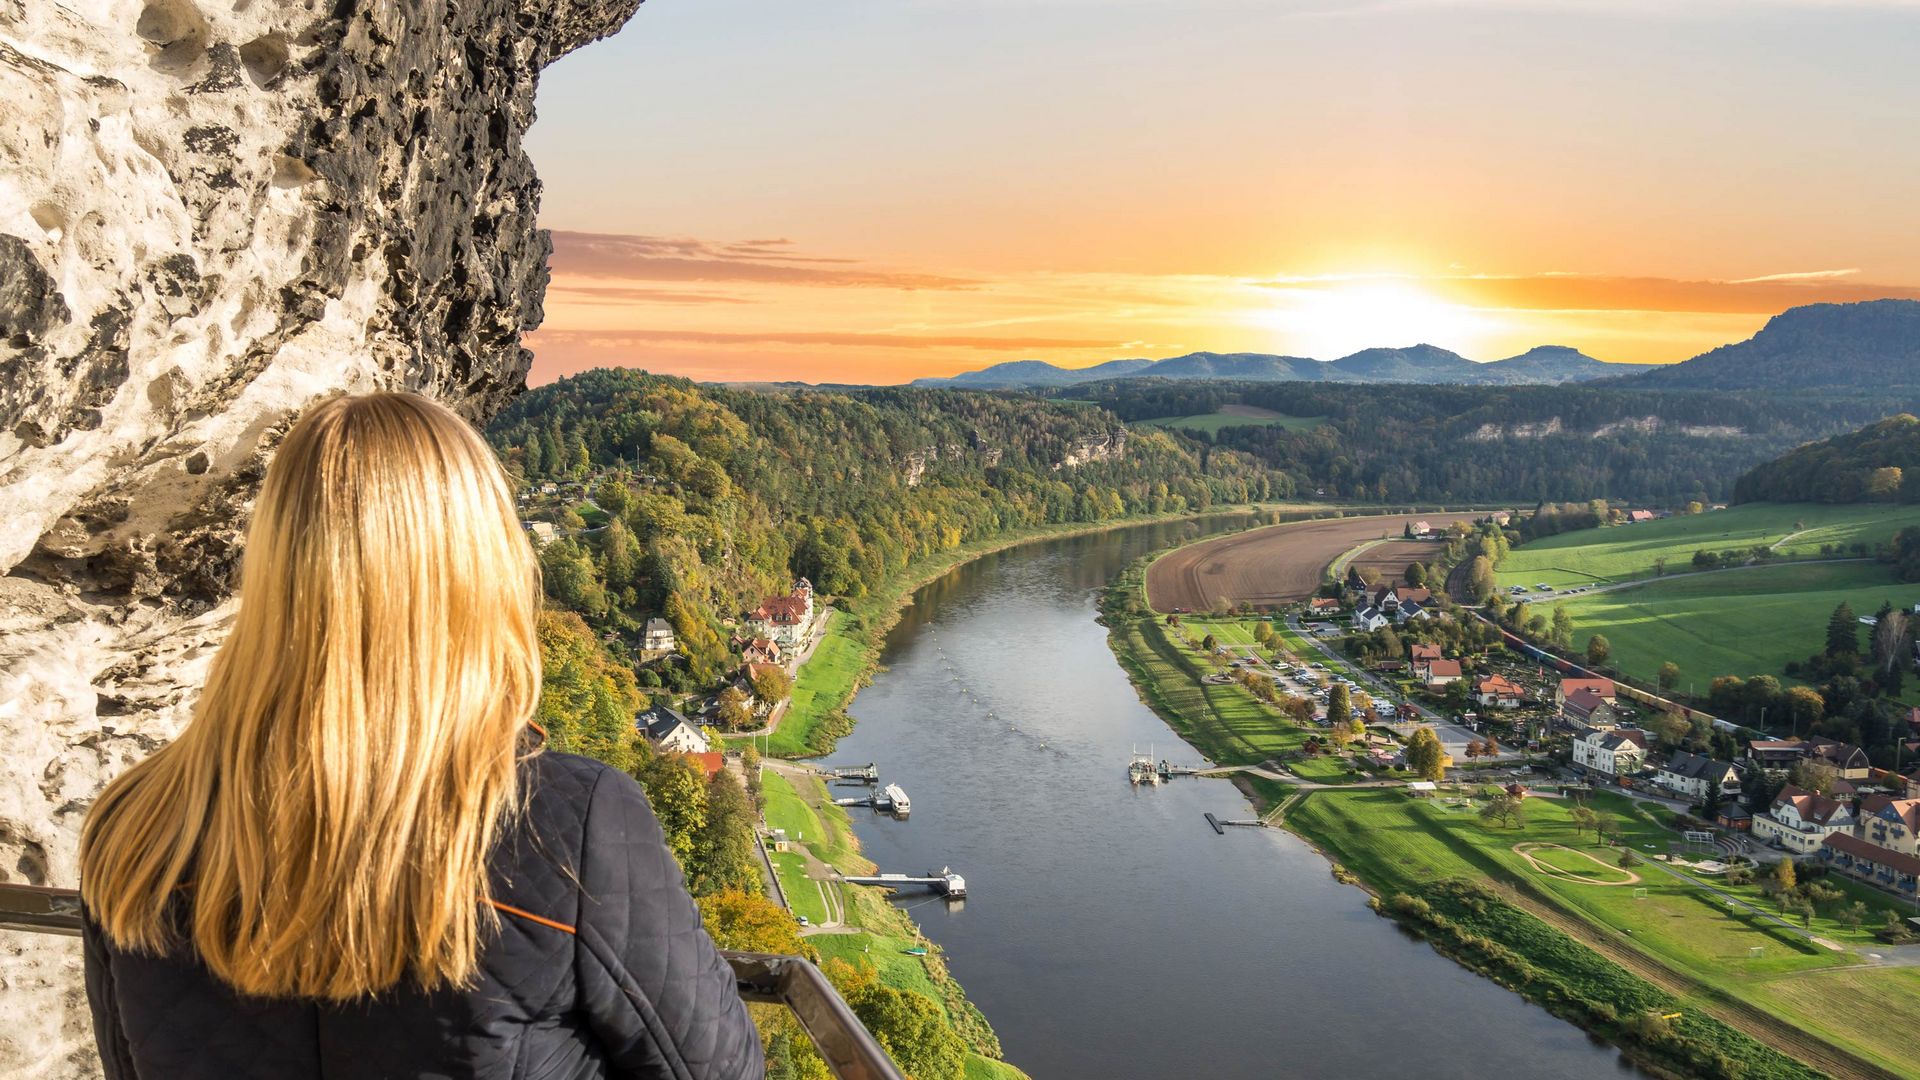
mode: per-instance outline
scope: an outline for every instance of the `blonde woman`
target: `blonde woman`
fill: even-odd
[[[247,538],[239,614],[185,732],[106,788],[87,821],[82,848],[87,987],[108,1078],[496,1077],[758,1077],[764,1070],[754,1029],[636,782],[620,772],[572,755],[542,752],[531,718],[541,679],[534,627],[540,587],[503,475],[485,443],[454,414],[416,395],[375,394],[331,399],[311,409],[289,433],[267,476]]]

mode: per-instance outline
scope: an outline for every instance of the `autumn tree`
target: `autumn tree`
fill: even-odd
[[[1452,762],[1431,728],[1423,727],[1415,731],[1405,747],[1404,756],[1408,767],[1424,780],[1435,782],[1444,779],[1446,769]]]
[[[782,667],[770,664],[757,664],[749,671],[749,681],[755,696],[770,706],[786,699],[791,692],[793,680]]]
[[[689,883],[696,895],[721,891],[754,889],[760,881],[753,836],[757,815],[749,796],[729,772],[722,768],[707,781],[705,819],[695,846],[696,865],[689,872]]]
[[[718,697],[716,716],[721,727],[728,731],[740,731],[752,726],[753,716],[746,693],[734,686],[727,686]]]
[[[1681,676],[1681,669],[1674,661],[1666,661],[1660,665],[1657,675],[1658,686],[1663,693],[1671,693],[1677,686]]]
[[[667,843],[684,870],[697,869],[697,855],[707,819],[707,789],[698,766],[685,755],[676,753],[648,753],[633,774],[645,789],[648,800],[662,828]]]

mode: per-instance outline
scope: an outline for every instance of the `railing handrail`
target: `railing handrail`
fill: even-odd
[[[792,1013],[834,1075],[842,1080],[904,1080],[903,1075],[817,966],[799,956],[722,951],[733,970],[740,995],[744,1001],[782,1005]],[[83,930],[79,895],[75,890],[0,882],[0,929],[77,937]]]

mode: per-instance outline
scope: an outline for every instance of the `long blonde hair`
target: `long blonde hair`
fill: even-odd
[[[344,1000],[382,991],[408,978],[427,988],[469,983],[496,915],[488,905],[487,855],[514,803],[517,747],[539,696],[538,572],[498,461],[473,429],[445,408],[416,395],[384,393],[332,398],[310,409],[290,431],[269,470],[247,536],[238,615],[185,732],[107,787],[86,822],[81,849],[83,899],[105,934],[120,948],[159,953],[175,947],[180,926],[214,975],[246,994]],[[169,917],[176,897],[187,917]]]

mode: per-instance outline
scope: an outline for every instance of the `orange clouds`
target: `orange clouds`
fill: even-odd
[[[810,254],[788,240],[719,241],[577,232],[556,233],[546,325],[530,337],[536,384],[592,366],[625,365],[713,380],[895,383],[1029,357],[1077,367],[1121,357],[1159,357],[1200,350],[1273,352],[1329,358],[1363,347],[1431,342],[1482,360],[1516,354],[1536,344],[1564,344],[1612,361],[1671,362],[1748,335],[1770,315],[1796,304],[1892,297],[1920,299],[1920,287],[1861,283],[1849,269],[1761,273],[1726,281],[1565,273],[1478,274],[1460,273],[1241,275],[999,271],[881,265],[848,257]]]

